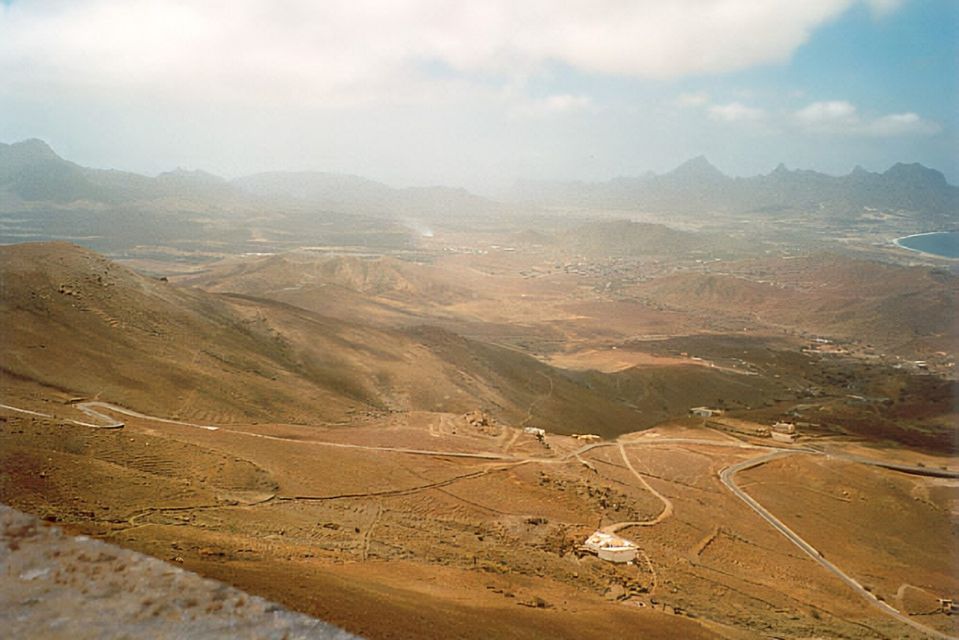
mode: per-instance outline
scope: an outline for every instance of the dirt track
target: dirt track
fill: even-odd
[[[795,533],[736,485],[734,477],[737,472],[761,465],[768,461],[781,456],[801,453],[836,457],[858,463],[875,465],[915,473],[924,471],[919,468],[898,469],[880,461],[805,448],[784,449],[733,441],[693,438],[641,438],[593,443],[553,458],[530,456],[508,455],[503,453],[432,450],[404,447],[391,447],[317,441],[296,441],[301,444],[440,457],[468,458],[498,462],[478,471],[411,488],[383,491],[320,496],[303,495],[273,496],[265,501],[332,500],[342,498],[404,495],[425,489],[445,486],[460,480],[478,477],[494,471],[526,464],[565,464],[594,449],[616,446],[628,470],[638,479],[645,489],[663,503],[663,511],[648,520],[619,522],[604,527],[604,531],[615,532],[630,526],[652,526],[667,520],[673,513],[673,503],[653,488],[635,468],[628,457],[626,448],[662,445],[700,445],[762,451],[766,454],[727,467],[720,472],[720,479],[727,489],[806,554],[838,577],[873,606],[901,622],[933,637],[955,640],[953,636],[949,636],[919,623],[878,599],[858,582],[823,557],[821,553]],[[98,402],[85,404],[153,421],[212,430],[218,428],[150,416],[105,403]],[[281,441],[290,439],[224,428],[239,435]],[[46,414],[2,404],[4,409],[41,416]],[[90,410],[100,419],[106,421],[113,420],[109,416]],[[370,532],[366,531],[363,547],[368,547]],[[70,422],[84,426],[96,426],[74,421]]]

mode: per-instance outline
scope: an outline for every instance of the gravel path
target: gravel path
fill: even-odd
[[[72,537],[6,505],[0,505],[0,637],[55,640],[179,638],[308,640],[354,640],[354,636],[321,621],[285,609],[273,603],[151,557],[82,536]]]

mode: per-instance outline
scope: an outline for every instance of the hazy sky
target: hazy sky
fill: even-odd
[[[944,0],[457,0],[256,0],[0,0],[0,142],[43,137],[63,156],[86,165],[155,173],[176,167],[203,168],[229,177],[269,169],[311,169],[359,174],[394,184],[449,184],[484,190],[521,178],[594,180],[668,169],[701,153],[729,174],[767,173],[778,163],[844,174],[857,164],[880,171],[897,161],[918,161],[944,171],[954,184],[959,176],[959,2]]]

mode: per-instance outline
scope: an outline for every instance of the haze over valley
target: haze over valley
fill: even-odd
[[[953,245],[959,226],[955,116],[943,105],[955,91],[946,3],[842,2],[754,11],[738,3],[616,6],[455,8],[400,2],[394,7],[211,7],[144,2],[127,12],[108,0],[39,7],[16,1],[0,4],[0,67],[11,79],[0,95],[0,274],[0,623],[18,637],[587,638],[956,638],[959,595],[958,264]],[[178,47],[143,47],[172,37]]]

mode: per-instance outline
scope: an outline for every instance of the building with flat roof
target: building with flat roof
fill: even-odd
[[[594,553],[601,559],[615,563],[633,562],[638,550],[637,544],[613,534],[602,531],[597,531],[587,538],[582,546],[584,550]]]
[[[782,421],[778,421],[771,426],[772,432],[776,432],[788,434],[794,434],[796,430],[795,424],[791,422]]]
[[[690,416],[703,417],[709,417],[721,415],[723,413],[722,409],[700,406],[702,407],[694,407],[689,409]]]

